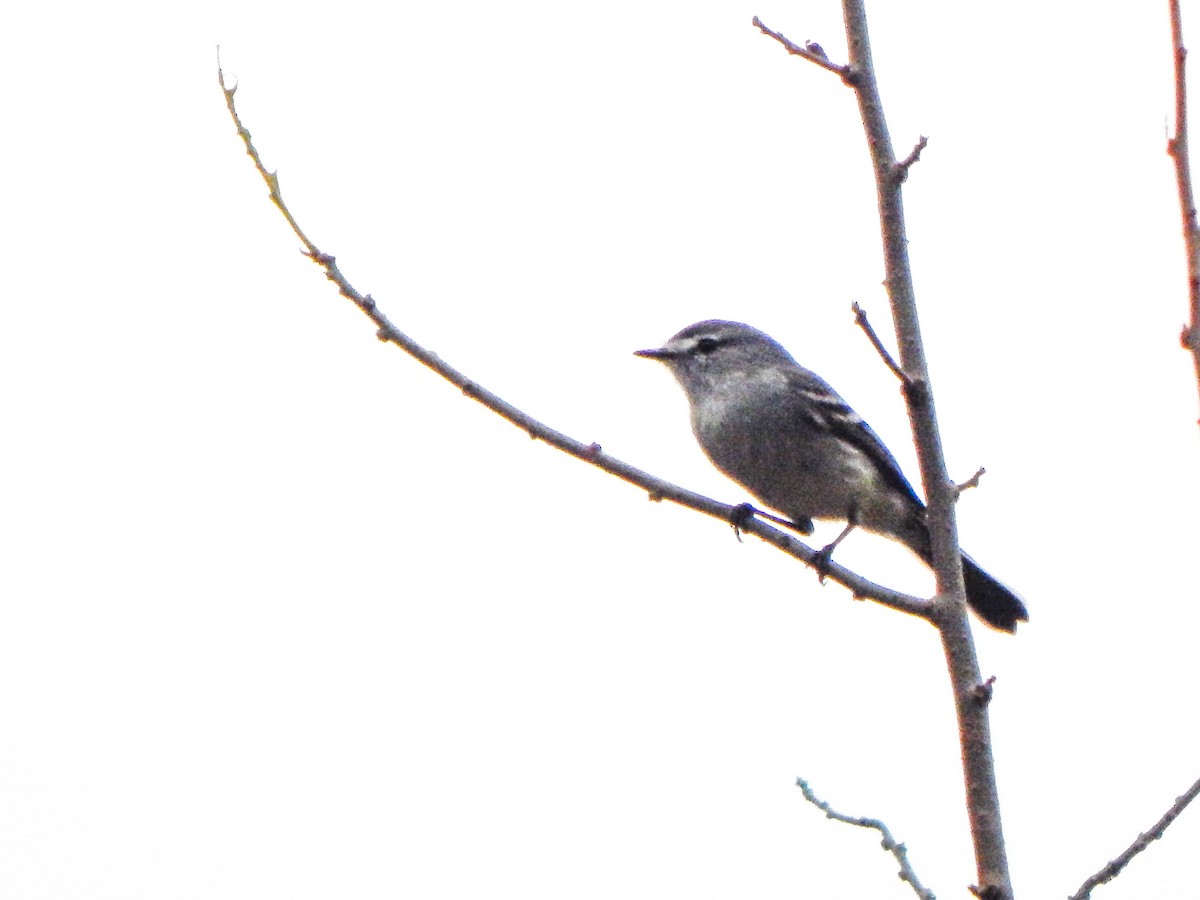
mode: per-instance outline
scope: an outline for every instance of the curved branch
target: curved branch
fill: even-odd
[[[751,515],[746,505],[727,505],[670,483],[605,453],[598,443],[583,443],[537,420],[463,374],[396,327],[380,309],[370,295],[361,294],[338,268],[335,257],[320,250],[300,227],[282,197],[277,174],[266,169],[236,109],[234,98],[237,87],[226,87],[223,71],[218,67],[218,78],[228,109],[249,156],[269,189],[269,195],[305,248],[303,253],[323,268],[327,278],[377,326],[377,337],[396,346],[461,390],[464,395],[476,401],[538,440],[647,491],[651,501],[667,500],[733,525],[738,532],[749,533],[815,569],[818,573],[848,588],[856,599],[865,599],[933,622],[934,602],[884,587],[824,558],[821,554],[777,528]]]
[[[1175,131],[1166,148],[1174,163],[1181,213],[1186,255],[1190,321],[1181,332],[1181,345],[1192,354],[1198,389],[1200,389],[1200,230],[1197,223],[1197,213],[1191,177],[1188,136],[1185,68],[1187,51],[1183,43],[1180,5],[1179,0],[1169,1],[1174,64],[1175,100]]]
[[[878,830],[882,836],[881,847],[893,854],[900,866],[898,877],[909,884],[921,900],[936,900],[934,893],[922,885],[908,859],[906,845],[895,840],[885,823],[878,819],[863,817],[854,817],[835,811],[828,802],[818,799],[806,781],[798,776],[796,783],[801,790],[806,800],[824,812],[828,818],[860,827]]]
[[[1123,853],[1085,881],[1076,894],[1072,895],[1068,900],[1088,900],[1094,888],[1115,878],[1132,859],[1161,837],[1165,831],[1191,802],[1200,794],[1200,780],[1197,780],[1167,811],[1147,832],[1141,834]]]

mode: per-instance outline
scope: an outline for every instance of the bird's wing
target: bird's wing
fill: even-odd
[[[801,406],[801,412],[810,426],[827,432],[860,451],[872,461],[885,481],[897,490],[909,497],[923,510],[924,504],[907,479],[895,458],[872,428],[821,377],[802,368],[795,376],[794,389],[803,394],[807,402]]]

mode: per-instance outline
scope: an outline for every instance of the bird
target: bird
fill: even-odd
[[[693,435],[715,467],[751,493],[758,501],[790,518],[806,534],[813,518],[847,522],[841,535],[823,551],[827,555],[855,526],[898,541],[932,567],[932,546],[925,505],[880,437],[824,379],[797,363],[788,351],[766,333],[743,323],[713,319],[687,326],[659,348],[635,351],[635,356],[664,362],[687,395]],[[986,624],[1013,634],[1018,623],[1029,619],[1023,600],[964,553],[962,559],[967,604]]]

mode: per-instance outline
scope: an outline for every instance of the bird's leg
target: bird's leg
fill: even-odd
[[[840,534],[832,541],[817,552],[817,558],[813,561],[813,566],[817,572],[819,581],[823,584],[828,574],[828,568],[834,549],[856,528],[856,516],[852,515],[848,518],[847,524]]]
[[[755,516],[760,517],[775,524],[793,530],[802,535],[808,535],[813,532],[814,526],[811,519],[803,518],[796,520],[786,519],[758,509],[748,502],[735,506],[729,521],[740,541],[741,532],[748,521]]]

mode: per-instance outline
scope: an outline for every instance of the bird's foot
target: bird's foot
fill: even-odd
[[[818,551],[812,564],[818,575],[819,582],[823,584],[828,576],[833,552],[838,545],[851,533],[855,527],[854,520],[852,516],[842,532],[831,542]]]
[[[729,521],[739,542],[741,541],[741,533],[747,523],[753,519],[757,511],[754,506],[749,503],[743,503],[734,507],[729,518]]]
[[[828,576],[833,553],[838,543],[837,539],[831,543],[827,544],[818,551],[811,565],[817,573],[819,583],[824,584]]]

